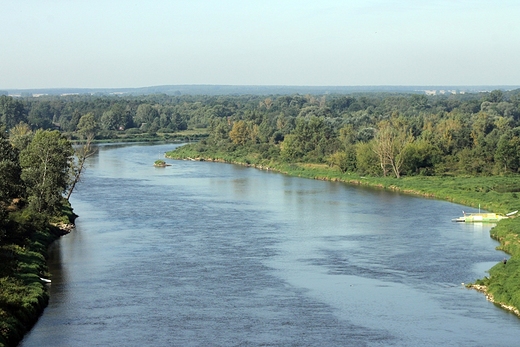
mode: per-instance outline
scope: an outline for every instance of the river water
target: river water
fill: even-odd
[[[505,257],[489,236],[489,226],[450,222],[466,208],[455,204],[342,184],[298,178],[229,164],[167,160],[171,167],[155,168],[152,163],[175,145],[100,145],[98,154],[90,158],[83,180],[71,200],[78,217],[76,230],[60,239],[51,247],[49,260],[52,277],[50,305],[20,346],[413,346],[517,346],[520,333],[520,319],[485,300],[484,295],[460,285],[485,276],[485,271]]]

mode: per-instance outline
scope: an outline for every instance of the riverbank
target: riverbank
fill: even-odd
[[[198,141],[207,137],[207,130],[203,129],[197,129],[195,130],[187,130],[169,133],[148,133],[139,131],[136,133],[125,133],[113,132],[107,135],[110,136],[100,136],[92,141],[92,143],[129,143],[133,142],[144,143],[153,143],[157,142],[174,143]],[[74,133],[65,133],[64,135],[72,139],[71,143],[79,143],[83,141]]]
[[[520,202],[517,195],[520,185],[516,176],[473,177],[439,176],[418,176],[397,178],[389,177],[367,177],[341,172],[324,164],[294,163],[281,163],[270,160],[263,160],[253,156],[247,157],[234,157],[228,153],[200,153],[191,146],[185,146],[166,153],[166,158],[175,159],[209,161],[237,164],[299,177],[340,182],[349,184],[396,191],[407,194],[448,201],[464,205],[500,213],[505,213],[520,209]],[[485,293],[488,299],[501,307],[519,315],[520,301],[520,237],[520,217],[500,221],[491,231],[490,237],[500,242],[498,249],[512,255],[506,266],[501,262],[488,271],[491,275],[466,286]],[[451,218],[459,216],[440,216],[439,218]]]
[[[47,251],[49,246],[61,236],[70,232],[73,228],[76,216],[69,205],[64,207],[64,214],[60,221],[49,223],[38,220],[38,216],[28,216],[21,213],[12,215],[9,227],[9,233],[0,246],[0,347],[16,346],[36,322],[48,304],[49,299],[48,288],[51,275],[48,271],[47,262]]]

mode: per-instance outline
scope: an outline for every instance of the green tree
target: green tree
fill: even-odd
[[[97,132],[98,128],[98,125],[95,118],[94,114],[90,112],[82,116],[79,121],[77,128],[77,131],[83,138],[94,137]]]
[[[159,114],[157,110],[149,104],[142,104],[138,106],[134,119],[134,123],[135,123],[137,127],[142,127],[148,125],[148,128],[153,123],[154,119],[159,117]]]
[[[9,141],[2,132],[0,135],[0,207],[4,204],[9,204],[13,198],[21,197],[23,193],[23,183],[21,179],[21,168],[19,162],[18,153],[17,149],[12,146]]]
[[[29,126],[25,123],[21,122],[15,126],[16,127],[11,128],[9,138],[11,145],[20,151],[26,148],[30,142],[32,138],[33,134]]]
[[[71,174],[70,175],[70,181],[68,185],[68,190],[66,194],[66,198],[68,201],[76,186],[80,181],[82,173],[84,172],[86,159],[95,154],[95,149],[91,145],[94,138],[92,134],[91,134],[74,149],[76,159],[70,167]]]
[[[356,153],[356,169],[358,173],[365,175],[372,175],[376,176],[380,174],[379,160],[373,148],[374,144],[374,140],[369,142],[360,142],[355,145]]]
[[[308,118],[297,117],[296,126],[291,134],[295,136],[291,140],[290,146],[295,148],[291,153],[300,155],[307,160],[323,161],[324,157],[333,153],[337,150],[336,141],[334,130],[324,117],[311,116]]]
[[[343,151],[338,151],[332,154],[328,158],[328,162],[330,166],[337,167],[339,168],[341,172],[345,172],[350,171],[354,172],[356,169],[356,158],[355,147],[352,145]]]
[[[20,176],[21,174],[21,168],[19,164],[18,151],[9,142],[5,136],[2,127],[0,127],[0,245],[8,230],[7,225],[7,207],[12,203],[13,198],[22,197],[24,190],[23,183]]]
[[[114,130],[118,128],[121,121],[119,118],[118,114],[111,110],[110,110],[103,112],[103,113],[100,120],[101,128],[105,130]]]
[[[406,147],[414,141],[414,137],[403,120],[400,118],[392,117],[392,119],[382,121],[378,123],[378,131],[375,140],[374,152],[378,155],[380,166],[385,177],[390,169],[394,174],[398,179],[401,175],[405,158],[404,153]]]
[[[501,166],[504,172],[517,172],[520,167],[520,128],[515,128],[514,130],[508,131],[500,137],[495,154],[495,160],[497,164]]]
[[[0,123],[4,124],[8,131],[17,124],[21,122],[26,121],[25,110],[23,105],[20,101],[16,100],[11,97],[4,95],[0,95]]]
[[[29,208],[40,213],[44,212],[49,214],[53,214],[59,210],[63,196],[70,181],[70,172],[74,151],[70,142],[57,131],[38,130],[35,134],[31,142],[20,154],[20,163],[22,170],[21,176],[27,188]]]
[[[290,134],[285,136],[283,141],[280,146],[280,153],[282,158],[288,161],[295,160],[301,158],[303,154],[300,149],[300,146],[297,139],[296,135]]]
[[[30,110],[28,116],[28,122],[33,129],[51,129],[53,126],[53,121],[55,113],[49,102],[40,101],[34,104]]]
[[[243,145],[244,145],[249,141],[250,137],[250,132],[251,132],[246,122],[241,120],[234,123],[229,135],[230,138],[234,144]]]
[[[410,174],[417,174],[430,175],[434,174],[434,167],[440,160],[441,154],[439,149],[424,139],[421,139],[410,143],[406,146],[403,152],[404,163],[403,164],[403,172]]]

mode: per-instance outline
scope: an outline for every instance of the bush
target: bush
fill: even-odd
[[[126,130],[125,129],[125,134],[130,135],[134,135],[141,134],[142,132],[142,131],[136,128],[130,128]]]

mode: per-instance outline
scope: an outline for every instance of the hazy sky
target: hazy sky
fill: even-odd
[[[514,0],[266,0],[53,0],[0,0],[0,89],[80,87],[138,87],[175,84],[282,85],[520,85],[520,0]]]

